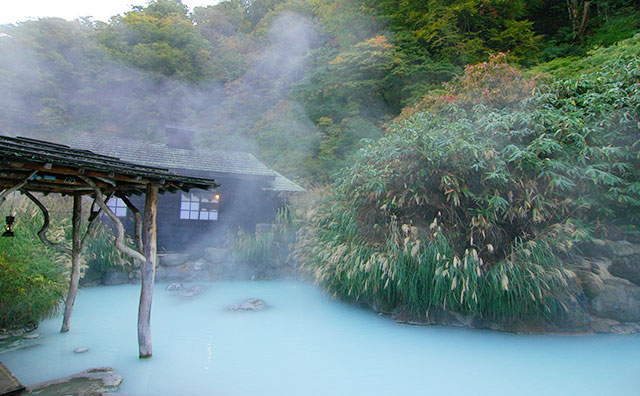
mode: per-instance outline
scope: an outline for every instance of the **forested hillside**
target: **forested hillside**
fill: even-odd
[[[272,167],[308,187],[278,234],[238,234],[234,246],[263,265],[283,253],[294,233],[297,238],[293,257],[304,273],[337,296],[410,321],[521,331],[637,332],[640,325],[640,217],[640,0],[228,0],[190,10],[178,0],[155,0],[112,17],[109,21],[47,19],[0,26],[0,133],[68,142],[81,132],[163,141],[166,124],[197,129],[199,146],[250,151]],[[42,296],[51,303],[19,317],[30,322],[50,312],[60,293],[45,284],[56,293]],[[39,278],[59,284],[61,271]],[[7,267],[21,266],[22,254]],[[25,271],[24,283],[34,278]]]
[[[24,135],[65,142],[85,130],[161,141],[165,124],[176,124],[197,128],[201,145],[248,150],[287,175],[308,182],[325,182],[362,147],[362,138],[377,139],[384,135],[383,125],[425,97],[441,91],[444,84],[463,72],[465,65],[487,61],[492,54],[506,53],[510,65],[549,73],[566,72],[591,49],[631,37],[640,27],[640,2],[628,0],[454,0],[405,1],[323,0],[230,0],[190,11],[178,0],[155,0],[112,17],[109,21],[45,19],[0,27],[0,128],[3,134]]]

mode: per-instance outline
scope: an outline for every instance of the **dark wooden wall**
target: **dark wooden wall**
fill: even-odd
[[[205,247],[219,247],[224,245],[230,233],[235,233],[240,228],[251,233],[255,232],[255,224],[274,222],[276,210],[284,204],[275,194],[263,191],[267,181],[263,178],[214,176],[215,180],[221,185],[214,192],[221,195],[218,207],[218,220],[213,221],[180,219],[181,192],[173,193],[165,193],[159,196],[157,221],[158,227],[158,252],[169,251],[175,251],[184,252]],[[144,196],[135,196],[130,198],[134,205],[142,211],[144,206]],[[133,226],[133,217],[129,210],[125,224],[128,233],[132,236]]]

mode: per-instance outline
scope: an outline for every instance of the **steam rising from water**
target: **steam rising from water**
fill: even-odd
[[[218,282],[194,299],[180,299],[158,285],[154,294],[153,330],[154,354],[152,359],[138,360],[135,325],[138,287],[133,285],[84,289],[76,305],[73,331],[59,334],[59,319],[46,320],[37,331],[43,334],[34,347],[0,355],[3,361],[23,383],[29,384],[82,371],[89,367],[112,365],[124,379],[120,392],[142,396],[205,395],[313,396],[398,395],[589,396],[637,394],[640,356],[637,352],[640,336],[518,336],[496,332],[437,327],[403,326],[373,313],[333,301],[313,286],[294,282]],[[241,302],[250,297],[262,298],[269,307],[261,312],[230,312],[227,307]],[[81,345],[89,347],[88,353],[74,354],[73,350]]]
[[[180,79],[154,76],[115,60],[90,38],[91,27],[54,18],[24,23],[17,28],[6,27],[0,41],[0,71],[3,83],[0,87],[0,126],[3,134],[28,136],[53,140],[71,141],[77,133],[101,131],[156,141],[164,138],[164,126],[168,124],[192,127],[200,131],[200,138],[215,147],[256,152],[259,148],[248,134],[254,124],[275,104],[287,97],[290,85],[302,77],[307,53],[318,41],[310,19],[291,13],[286,13],[276,17],[272,22],[267,35],[267,46],[248,61],[249,66],[244,76],[225,85],[213,81],[193,85]],[[296,108],[294,122],[307,129],[306,133],[317,133],[311,122],[299,122],[305,115],[295,104]]]

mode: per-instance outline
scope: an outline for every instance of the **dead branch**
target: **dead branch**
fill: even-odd
[[[144,247],[143,246],[142,232],[143,224],[143,220],[142,215],[140,212],[124,194],[119,193],[115,195],[117,195],[134,214],[135,222],[134,232],[136,245],[139,251],[143,251]]]
[[[20,191],[39,207],[42,213],[44,218],[44,222],[42,226],[37,235],[44,245],[70,255],[72,254],[72,250],[60,243],[55,243],[51,241],[47,238],[46,234],[50,225],[50,218],[49,213],[45,206],[33,195],[29,192],[25,190]]]
[[[81,240],[80,245],[81,251],[84,247],[87,237],[92,234],[96,224],[95,219],[96,220],[101,212],[101,208],[94,210],[96,203],[95,197],[91,205],[86,231]],[[107,202],[111,196],[107,195]]]
[[[115,244],[118,249],[124,253],[144,263],[146,262],[145,256],[141,253],[127,246],[124,242],[125,231],[124,226],[120,220],[105,203],[104,196],[101,190],[94,181],[85,176],[79,175],[77,176],[84,181],[94,189],[95,195],[95,202],[107,215],[114,223],[116,226],[116,235]]]

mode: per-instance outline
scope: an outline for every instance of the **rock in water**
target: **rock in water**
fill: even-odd
[[[185,263],[189,259],[189,255],[182,253],[167,253],[165,254],[158,254],[158,260],[160,265],[167,267],[174,267],[179,266]]]
[[[261,311],[267,307],[264,301],[260,299],[254,298],[250,298],[245,301],[237,305],[230,306],[228,309],[232,311]]]
[[[202,293],[205,289],[203,286],[199,285],[195,285],[190,287],[185,288],[181,291],[180,296],[184,298],[189,298],[194,297]]]
[[[171,292],[172,291],[178,291],[183,289],[183,284],[181,283],[172,283],[167,286],[166,290]]]
[[[106,395],[119,387],[122,381],[122,377],[114,373],[112,367],[103,367],[84,371],[70,376],[39,384],[29,386],[26,395],[97,395]]]
[[[74,353],[84,353],[88,351],[90,349],[87,347],[79,347],[75,349],[74,348]]]

